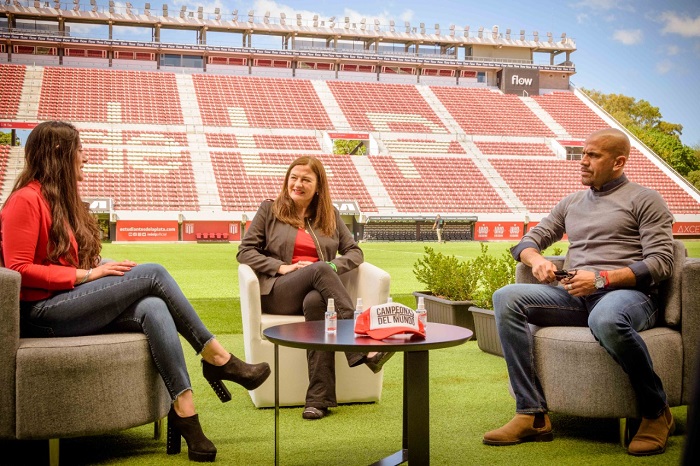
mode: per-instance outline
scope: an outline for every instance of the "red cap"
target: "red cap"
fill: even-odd
[[[414,334],[425,337],[425,329],[416,312],[409,307],[399,303],[392,302],[384,304],[373,306],[363,312],[358,316],[355,326],[355,334],[367,335],[375,339],[381,340],[394,335],[401,334]]]

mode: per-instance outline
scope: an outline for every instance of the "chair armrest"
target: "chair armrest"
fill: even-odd
[[[261,311],[260,288],[258,279],[251,267],[245,264],[239,264],[238,268],[240,299],[240,304],[242,320],[242,326],[243,334],[247,336],[243,339],[247,342],[255,340],[259,342],[262,338],[261,333]]]
[[[530,267],[521,262],[516,265],[516,283],[535,284],[539,283],[532,273]],[[560,269],[563,267],[565,256],[546,256],[545,258],[549,260],[554,263],[557,268]]]
[[[19,273],[0,266],[0,408],[0,438],[15,438],[15,373],[17,352],[19,345],[19,297],[21,282],[21,277]]]
[[[691,404],[694,385],[700,382],[694,379],[698,367],[700,354],[699,350],[700,340],[700,259],[690,258],[685,261],[682,272],[681,295],[682,304],[681,327],[681,332],[683,344],[684,363],[682,397],[683,404]]]

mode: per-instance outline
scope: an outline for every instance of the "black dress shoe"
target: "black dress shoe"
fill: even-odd
[[[309,420],[314,420],[323,418],[325,415],[329,414],[328,408],[306,407],[303,412],[302,415],[303,418]]]
[[[227,380],[232,381],[241,385],[248,390],[253,390],[261,385],[269,376],[271,372],[269,364],[265,362],[256,364],[249,364],[239,359],[232,354],[228,362],[222,366],[216,366],[202,360],[203,371],[203,375],[223,403],[231,400],[231,396],[229,391],[221,380]]]
[[[375,374],[381,371],[383,366],[390,358],[394,356],[395,352],[379,352],[374,356],[365,358],[365,363]]]
[[[168,415],[167,436],[167,446],[166,450],[168,455],[177,454],[181,452],[181,438],[184,437],[188,446],[188,457],[190,461],[203,462],[211,462],[215,461],[217,450],[213,443],[204,435],[198,418],[198,414],[188,417],[182,418],[178,416],[172,406]]]

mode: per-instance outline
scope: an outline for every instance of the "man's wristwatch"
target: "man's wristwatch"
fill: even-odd
[[[601,290],[606,288],[606,287],[609,283],[607,275],[607,272],[603,271],[605,272],[595,272],[595,276],[594,285],[596,289]]]

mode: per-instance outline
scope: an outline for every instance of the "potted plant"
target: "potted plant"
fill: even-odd
[[[494,292],[504,286],[515,282],[516,263],[509,251],[505,251],[500,257],[492,256],[487,254],[487,248],[482,244],[482,253],[473,260],[480,271],[480,285],[476,293],[473,304],[469,309],[473,317],[475,333],[479,333],[478,345],[481,350],[499,356],[503,356],[502,348],[496,327],[492,298]]]
[[[430,247],[426,246],[424,256],[416,261],[413,268],[414,276],[422,283],[426,285],[427,291],[417,291],[413,292],[417,302],[421,296],[424,299],[428,321],[451,324],[474,329],[474,324],[472,316],[468,309],[473,303],[473,299],[478,286],[479,274],[474,268],[474,262],[459,260],[453,255],[446,255],[442,253],[437,253]]]
[[[423,297],[428,314],[428,321],[452,324],[465,327],[474,331],[474,336],[482,350],[496,354],[500,353],[500,343],[497,336],[492,308],[492,296],[494,291],[503,286],[514,281],[516,264],[508,251],[497,257],[488,254],[488,245],[481,243],[481,253],[477,257],[466,260],[460,260],[455,257],[437,253],[430,247],[426,247],[424,256],[414,264],[414,274],[418,280],[426,285],[428,291],[418,291],[413,293],[416,298]]]

